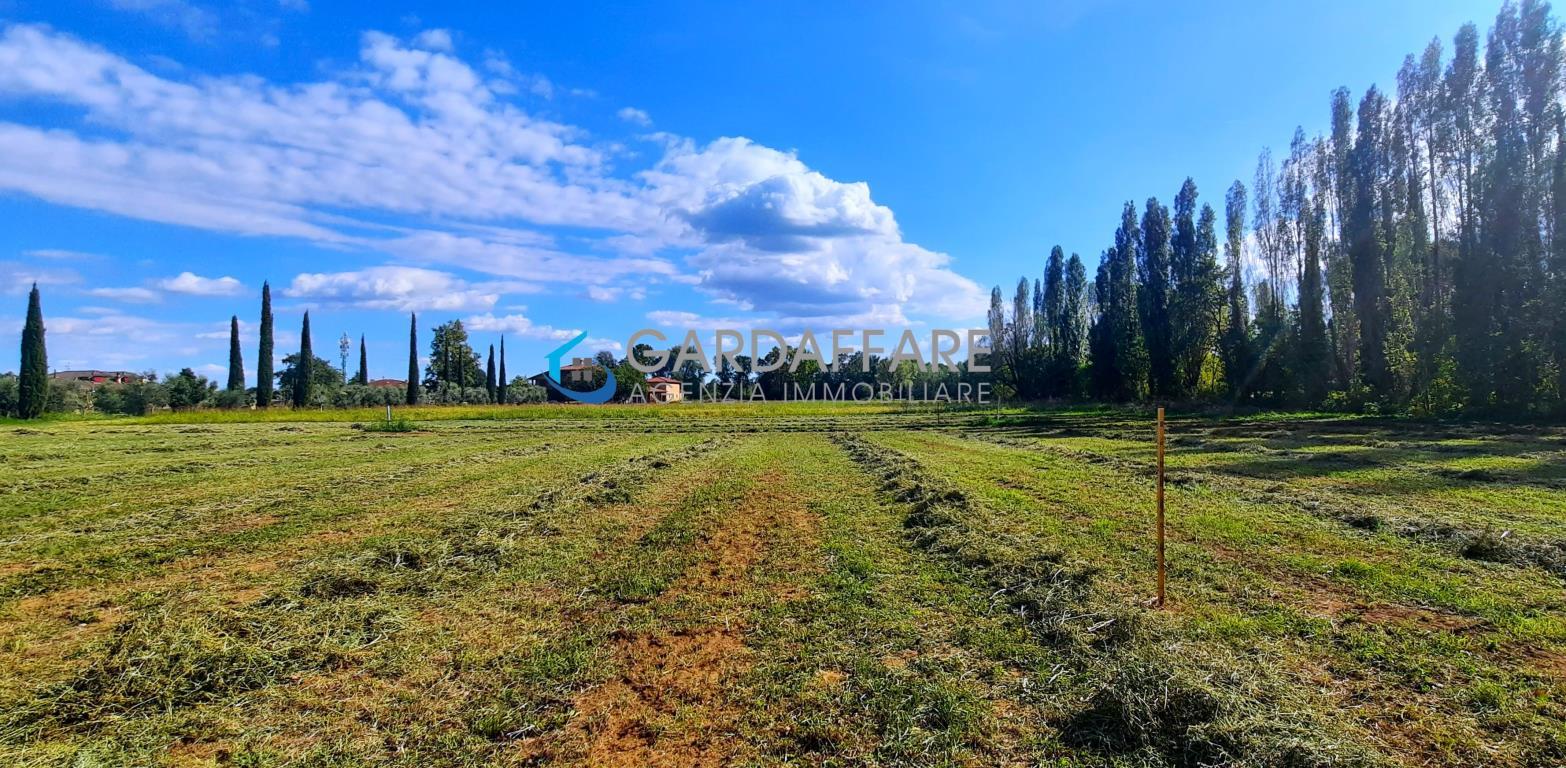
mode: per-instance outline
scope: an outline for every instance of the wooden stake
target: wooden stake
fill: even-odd
[[[1157,531],[1157,588],[1156,607],[1164,608],[1166,595],[1165,526],[1165,409],[1160,406],[1157,410],[1157,476],[1156,481],[1157,515],[1156,523]]]

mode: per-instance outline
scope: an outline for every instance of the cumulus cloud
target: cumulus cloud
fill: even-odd
[[[833,180],[793,155],[738,137],[704,143],[663,133],[650,138],[662,151],[644,168],[619,169],[626,156],[581,128],[531,114],[510,97],[519,91],[554,92],[545,79],[522,76],[499,53],[487,52],[477,68],[461,58],[451,32],[430,29],[409,40],[371,31],[361,36],[358,61],[317,82],[273,83],[261,78],[157,75],[97,46],[40,26],[17,24],[0,28],[0,96],[63,105],[81,111],[80,125],[42,127],[0,120],[0,190],[124,216],[238,234],[298,238],[333,248],[381,252],[397,263],[468,270],[514,280],[519,290],[542,283],[562,283],[595,300],[641,300],[636,286],[664,281],[691,284],[715,301],[777,320],[904,319],[911,314],[957,319],[982,316],[985,296],[978,286],[955,271],[950,257],[905,241],[891,209],[874,202],[868,184]],[[299,297],[397,309],[430,305],[426,292],[397,293],[398,277],[364,271],[300,276]],[[457,303],[472,310],[493,307],[488,288],[456,288]],[[647,115],[628,106],[619,117],[638,125]],[[562,246],[556,231],[572,233]]]
[[[209,278],[186,271],[174,277],[158,281],[157,286],[164,291],[186,295],[210,297],[238,295],[244,291],[244,285],[236,278],[229,276]]]

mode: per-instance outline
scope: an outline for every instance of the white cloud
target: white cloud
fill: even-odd
[[[0,292],[11,294],[26,293],[34,283],[42,287],[73,285],[81,281],[81,275],[72,269],[59,267],[46,267],[42,265],[11,261],[0,261]]]
[[[64,261],[87,261],[101,258],[96,254],[65,249],[33,249],[21,252],[23,256],[30,258]]]
[[[453,50],[453,43],[450,31],[445,29],[427,29],[413,38],[413,45],[427,50],[449,52]]]
[[[0,96],[74,107],[83,114],[80,126],[46,128],[0,121],[0,189],[124,216],[238,234],[294,237],[337,248],[379,251],[402,263],[453,266],[525,282],[567,284],[600,301],[631,295],[629,286],[662,281],[692,284],[712,299],[770,318],[809,322],[848,318],[904,320],[909,314],[955,319],[982,318],[985,296],[976,284],[953,271],[951,258],[904,240],[891,209],[873,202],[868,184],[836,182],[790,154],[735,137],[703,144],[664,133],[649,137],[663,152],[648,168],[617,170],[615,145],[570,125],[529,114],[509,97],[520,90],[551,96],[556,89],[544,78],[519,74],[499,53],[489,52],[478,69],[455,55],[450,32],[430,29],[408,42],[376,31],[362,35],[358,63],[318,82],[278,84],[260,78],[154,74],[113,53],[40,26],[0,27]],[[349,279],[311,289],[398,309],[418,300],[351,288]],[[554,227],[573,232],[565,247],[540,230]],[[485,309],[486,290],[462,301],[463,306]],[[638,123],[645,114],[627,107],[620,117]]]
[[[464,319],[465,326],[469,331],[505,333],[521,337],[548,340],[567,340],[578,334],[580,330],[568,329],[558,329],[548,325],[539,325],[523,314],[517,313],[501,316],[486,313]]]
[[[526,290],[528,286],[517,284],[471,284],[449,273],[421,268],[394,266],[380,266],[362,270],[332,273],[308,273],[297,275],[282,294],[316,305],[346,305],[369,309],[408,311],[438,310],[459,311],[492,308],[506,290]]]
[[[130,303],[155,303],[161,300],[162,296],[159,292],[145,287],[101,287],[88,290],[86,293],[91,296]]]
[[[168,292],[188,295],[209,297],[238,295],[244,292],[244,286],[238,279],[228,276],[209,278],[186,271],[174,277],[157,281],[157,287]]]
[[[640,109],[629,107],[624,107],[617,112],[617,116],[622,120],[631,124],[643,127],[648,127],[652,125],[652,121],[648,113]]]

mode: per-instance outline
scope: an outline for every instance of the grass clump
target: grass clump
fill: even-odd
[[[406,418],[399,417],[394,419],[374,421],[353,425],[359,429],[366,432],[389,433],[407,433],[417,431],[418,427],[414,422]]]

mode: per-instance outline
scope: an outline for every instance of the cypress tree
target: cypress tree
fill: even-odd
[[[1203,206],[1198,216],[1196,207],[1198,194],[1193,180],[1187,177],[1175,200],[1175,230],[1171,245],[1171,301],[1169,310],[1175,393],[1183,398],[1195,394],[1199,383],[1203,365],[1208,358],[1222,305],[1221,277],[1218,265],[1215,214],[1210,206]]]
[[[313,367],[314,357],[311,342],[309,315],[308,310],[304,314],[301,329],[301,338],[299,355],[295,367],[295,376],[293,384],[293,403],[295,407],[306,407],[311,403],[313,379]]]
[[[273,361],[274,352],[273,343],[273,317],[271,307],[269,283],[263,282],[262,301],[259,334],[259,344],[257,366],[257,379],[258,383],[256,397],[258,407],[265,408],[271,404],[274,388]]]
[[[497,385],[496,376],[496,367],[495,350],[494,345],[489,345],[486,375],[486,389],[491,403],[495,402]]]
[[[417,325],[416,313],[410,313],[410,342],[405,401],[408,406],[416,405],[419,399],[418,378],[418,362]]]
[[[35,281],[30,290],[26,317],[21,340],[18,392],[18,417],[25,419],[37,418],[43,414],[47,402],[49,384],[44,322],[41,307],[40,293]]]
[[[364,334],[361,334],[359,356],[359,370],[356,379],[357,383],[361,385],[368,385],[367,358],[367,351]]]
[[[244,374],[237,316],[231,316],[229,363],[227,386],[228,391],[244,391]]]
[[[502,335],[500,342],[500,350],[498,376],[499,380],[497,384],[498,392],[498,402],[501,404],[506,404],[508,399],[508,391],[509,385],[506,372],[505,355],[504,336]]]

